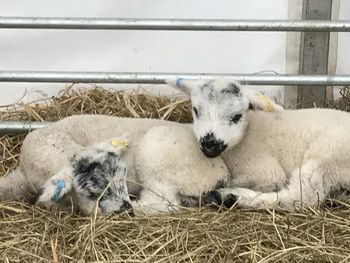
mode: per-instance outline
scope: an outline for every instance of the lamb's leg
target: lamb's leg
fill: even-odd
[[[221,200],[231,200],[230,204],[237,203],[238,207],[251,208],[261,208],[278,206],[283,208],[290,209],[296,206],[305,205],[316,205],[319,201],[323,202],[331,190],[331,178],[325,179],[325,171],[327,171],[324,165],[320,165],[318,161],[312,160],[308,160],[301,168],[294,171],[291,176],[288,185],[279,191],[264,193],[244,188],[227,188],[219,189],[218,192]]]
[[[140,192],[139,197],[135,200],[131,201],[132,206],[134,211],[137,215],[158,213],[161,212],[174,212],[178,210],[179,205],[175,194],[172,194],[173,190],[172,187],[160,183],[155,183],[151,189],[144,189]],[[167,194],[161,194],[165,192]]]
[[[69,135],[63,132],[48,130],[39,130],[28,134],[22,146],[21,151],[19,167],[15,170],[6,175],[0,179],[0,200],[13,200],[29,196],[36,193],[42,187],[46,180],[60,171],[69,161],[73,155],[84,147],[75,142]]]
[[[68,165],[63,168],[56,174],[47,180],[46,182],[38,193],[39,193],[39,195],[34,203],[52,203],[59,202],[62,197],[66,194],[72,190],[73,182],[73,170],[71,166],[72,165]]]
[[[148,214],[152,214],[162,212],[175,212],[179,210],[179,208],[196,208],[204,206],[218,205],[220,199],[220,205],[222,198],[220,193],[216,190],[205,192],[200,195],[193,195],[189,196],[180,194],[172,195],[169,187],[169,192],[167,193],[166,198],[151,192],[143,190],[141,193],[140,198],[136,201],[132,201],[133,210],[137,215]],[[224,205],[229,206],[230,199],[224,201]]]
[[[174,187],[160,182],[154,182],[152,189],[143,189],[140,194],[138,199],[131,202],[134,212],[139,215],[146,214],[150,214],[162,212],[175,212],[179,210],[179,208],[195,208],[214,204],[218,204],[214,202],[221,196],[218,193],[214,194],[215,191],[203,192],[196,195],[188,195],[181,193],[174,193]],[[215,190],[216,186],[213,186]]]
[[[28,195],[30,194],[30,187],[29,187],[27,178],[25,177],[20,168],[18,168],[13,171],[12,171],[8,174],[0,178],[0,201],[9,200],[15,200]]]

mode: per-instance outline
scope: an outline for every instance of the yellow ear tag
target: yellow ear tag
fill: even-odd
[[[112,143],[112,146],[116,147],[121,146],[125,146],[123,147],[128,146],[128,142],[126,141],[112,140],[111,145]]]
[[[267,108],[262,109],[266,112],[270,112],[274,110],[273,104],[271,100],[265,96],[261,94],[258,96],[266,103],[267,107]]]

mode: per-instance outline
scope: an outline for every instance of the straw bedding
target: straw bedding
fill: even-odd
[[[127,215],[83,217],[66,211],[48,211],[19,202],[0,202],[0,258],[5,262],[184,262],[350,262],[350,207],[345,204],[337,203],[323,208],[306,208],[301,211],[288,212],[282,211],[251,211],[236,209],[229,211],[205,208],[180,211],[181,213],[131,218]],[[58,96],[46,100],[42,103],[36,103],[7,106],[0,114],[0,120],[48,120],[53,121],[74,114],[90,113],[137,117],[160,118],[183,122],[191,122],[190,103],[186,100],[172,100],[168,98],[155,97],[137,92],[131,93],[109,91],[97,88],[82,90],[65,89]],[[24,135],[5,135],[0,137],[0,177],[16,167],[19,150]],[[343,108],[349,98],[345,97],[334,106]]]

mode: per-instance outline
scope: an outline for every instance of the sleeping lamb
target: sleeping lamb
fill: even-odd
[[[209,157],[215,157],[221,155],[231,174],[229,181],[224,187],[212,193],[216,198],[218,203],[229,198],[231,204],[236,203],[241,207],[258,208],[277,205],[290,210],[299,204],[313,205],[324,200],[328,197],[338,198],[344,201],[350,201],[350,163],[349,159],[350,149],[350,117],[349,113],[331,109],[312,109],[279,111],[267,113],[262,111],[247,111],[247,105],[249,101],[241,90],[239,84],[228,80],[220,80],[210,81],[200,80],[194,81],[185,80],[176,82],[182,89],[191,96],[194,119],[193,129],[203,153]]]

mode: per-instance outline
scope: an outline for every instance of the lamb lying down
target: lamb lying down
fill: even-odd
[[[69,164],[58,173],[51,177],[35,195],[31,197],[30,203],[38,205],[42,205],[48,208],[54,206],[68,206],[73,201],[74,205],[78,207],[84,215],[90,215],[96,213],[108,214],[113,212],[118,213],[125,211],[134,216],[133,206],[137,207],[139,212],[143,209],[137,203],[137,201],[131,201],[129,195],[127,187],[127,169],[125,161],[123,159],[123,154],[126,150],[129,143],[124,137],[117,137],[98,144],[87,147],[77,154],[72,157]],[[212,190],[202,194],[200,199],[195,196],[178,196],[184,206],[193,207],[198,207],[202,205],[207,205],[216,204],[218,196],[213,195]]]
[[[213,195],[217,197],[219,203],[228,197],[240,207],[251,208],[280,207],[288,209],[293,209],[297,206],[321,204],[329,197],[341,200],[350,203],[350,138],[349,134],[350,126],[350,113],[329,109],[315,109],[287,110],[267,113],[262,111],[248,111],[246,105],[248,101],[253,101],[246,94],[239,84],[229,79],[213,80],[185,80],[177,81],[184,91],[191,96],[194,116],[193,130],[204,154],[212,158],[222,156],[231,174],[230,179],[224,188],[214,191]]]
[[[131,203],[126,183],[127,168],[122,156],[128,146],[128,141],[123,137],[118,137],[106,141],[86,148],[72,157],[68,165],[59,172],[47,180],[43,187],[38,191],[37,195],[33,198],[32,202],[38,204],[43,204],[47,207],[61,203],[70,196],[75,204],[79,207],[84,214],[92,214],[96,211],[105,214],[113,212],[119,212],[132,209]]]

